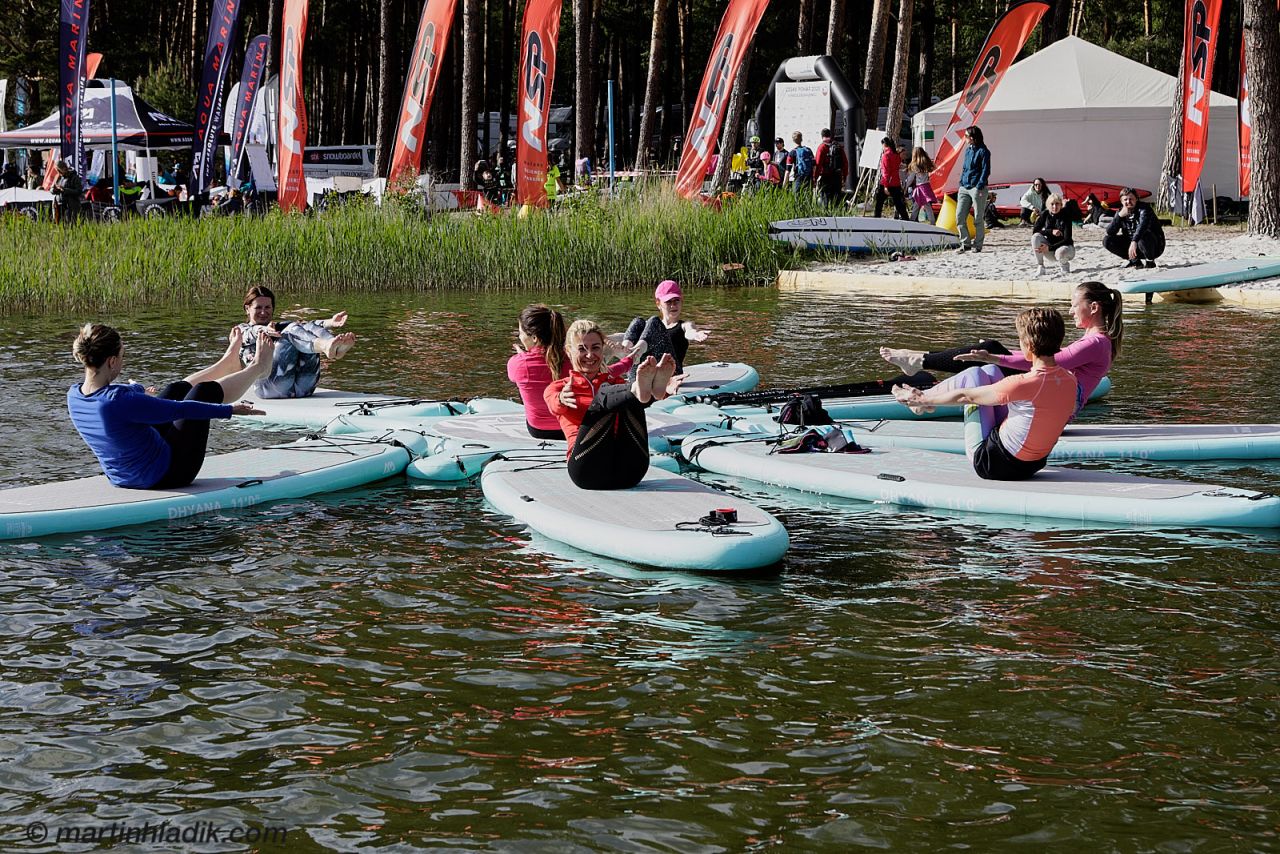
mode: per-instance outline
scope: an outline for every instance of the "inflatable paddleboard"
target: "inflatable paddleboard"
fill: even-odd
[[[1050,456],[1051,461],[1106,459],[1130,459],[1160,461],[1189,460],[1268,459],[1280,458],[1280,424],[1165,425],[1147,424],[1073,424],[1066,428]],[[913,448],[957,454],[964,454],[963,424],[951,422],[894,421],[850,421],[842,424],[848,435],[861,445],[878,448]]]
[[[279,399],[261,399],[249,394],[243,400],[253,402],[254,406],[266,414],[250,419],[241,419],[236,423],[253,421],[252,425],[263,425],[295,427],[305,429],[323,429],[328,423],[339,416],[376,413],[388,408],[393,408],[406,415],[411,412],[420,417],[442,417],[472,412],[466,401],[445,401],[358,393],[320,388],[313,395],[303,398]]]
[[[651,468],[639,485],[629,490],[585,491],[571,484],[562,455],[545,455],[490,461],[480,479],[485,497],[495,508],[547,537],[589,553],[659,568],[720,571],[746,570],[769,566],[782,559],[789,545],[788,533],[774,517],[752,504],[670,472]],[[705,518],[721,507],[736,510],[736,521],[721,524]]]
[[[1276,277],[1280,277],[1280,257],[1258,257],[1250,259],[1238,259],[1186,266],[1165,268],[1130,279],[1123,280],[1115,286],[1121,293],[1138,294],[1178,291],[1197,288],[1220,286]]]
[[[378,440],[351,437],[340,439],[306,439],[286,444],[207,457],[198,479],[188,487],[170,490],[139,490],[114,487],[104,476],[0,490],[0,539],[26,539],[48,535],[90,531],[163,520],[178,520],[198,514],[251,508],[259,503],[345,489],[402,473],[419,438],[410,436],[396,436]]]
[[[868,454],[771,454],[772,444],[734,434],[705,438],[695,434],[684,440],[682,452],[692,463],[709,471],[815,493],[906,506],[1027,517],[1044,517],[1068,520],[1085,525],[1101,523],[1112,524],[1238,527],[1280,527],[1280,497],[1253,491],[1198,483],[1051,467],[1046,467],[1029,480],[1012,482],[979,479],[966,456],[913,449],[873,449]]]
[[[681,395],[748,392],[756,388],[759,382],[759,375],[755,368],[744,363],[714,362],[687,365],[684,372],[686,376],[682,382],[679,391]]]
[[[839,217],[814,217],[770,222],[769,237],[776,241],[807,249],[824,249],[856,253],[928,250],[951,248],[960,245],[955,233],[927,223],[872,217],[843,216]]]
[[[406,471],[410,477],[438,481],[464,480],[478,475],[486,464],[497,455],[528,451],[555,452],[563,459],[568,449],[564,440],[540,440],[529,436],[524,413],[516,414],[481,415],[439,419],[424,430],[427,447],[425,456],[412,462]],[[679,448],[680,441],[699,425],[666,413],[649,409],[646,414],[651,454],[669,455]]]

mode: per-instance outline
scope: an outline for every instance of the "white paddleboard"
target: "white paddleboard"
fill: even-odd
[[[400,473],[410,460],[410,445],[415,451],[421,448],[418,437],[397,436],[380,442],[352,437],[308,439],[272,447],[239,451],[207,458],[196,481],[188,487],[170,490],[140,490],[115,487],[103,476],[0,490],[0,539],[26,539],[54,534],[90,531],[161,520],[179,520],[198,514],[251,508],[259,503],[351,488]]]
[[[480,480],[486,498],[495,508],[547,537],[589,553],[648,566],[676,569],[723,571],[755,569],[776,564],[790,546],[787,532],[774,517],[752,504],[676,474],[652,467],[640,484],[629,490],[585,491],[571,484],[563,458],[545,454],[521,459],[500,459],[487,464]],[[738,521],[724,525],[707,524],[699,521],[718,508],[734,508]]]
[[[769,228],[769,235],[773,240],[808,249],[826,249],[855,253],[930,250],[950,248],[960,245],[955,233],[927,223],[872,217],[842,216],[838,217],[814,217],[771,222]]]
[[[995,481],[979,479],[966,456],[913,449],[875,449],[865,454],[771,454],[767,441],[729,434],[716,437],[689,436],[683,443],[682,452],[692,463],[709,471],[815,493],[876,502],[968,512],[1065,519],[1085,525],[1102,523],[1113,524],[1239,527],[1280,527],[1280,498],[1266,493],[1190,482],[1048,467],[1026,481]]]
[[[248,394],[243,400],[252,402],[256,408],[264,412],[264,416],[240,420],[251,424],[296,427],[304,429],[321,429],[338,416],[380,412],[393,407],[403,414],[414,413],[419,417],[439,417],[470,412],[468,404],[462,401],[444,401],[368,394],[320,388],[311,396],[300,398],[276,399],[262,399]]]
[[[1154,272],[1147,272],[1134,278],[1122,280],[1116,287],[1122,293],[1139,294],[1177,291],[1198,288],[1228,285],[1270,278],[1280,277],[1280,257],[1258,257],[1249,259],[1235,259],[1187,266],[1162,268]]]

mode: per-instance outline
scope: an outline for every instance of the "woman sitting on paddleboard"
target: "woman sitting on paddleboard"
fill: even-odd
[[[681,320],[683,301],[680,285],[672,280],[665,280],[659,284],[655,292],[655,300],[660,314],[646,319],[635,317],[622,337],[622,347],[630,348],[641,342],[647,343],[647,353],[657,359],[668,353],[673,356],[677,373],[684,371],[684,362],[690,341],[700,343],[708,339],[709,331],[696,329],[692,322]]]
[[[570,364],[565,349],[566,332],[563,314],[543,304],[530,304],[521,313],[518,322],[516,352],[509,360],[507,368],[509,380],[516,384],[525,408],[527,429],[532,438],[564,440],[565,436],[558,419],[549,411],[543,395],[548,385],[569,372]],[[642,342],[625,357],[609,366],[607,370],[617,377],[629,372],[635,357],[644,352],[645,346]]]
[[[1030,371],[1005,377],[995,365],[970,368],[943,384],[924,391],[907,386],[894,386],[894,396],[910,407],[925,408],[951,404],[965,404],[964,439],[966,453],[980,478],[994,480],[1024,480],[1040,471],[1075,411],[1078,385],[1075,375],[1055,363],[1054,355],[1061,347],[1066,327],[1060,314],[1054,309],[1031,308],[1019,313],[1016,323],[1021,350],[1030,360]]]
[[[681,377],[677,375],[674,357],[668,352],[657,361],[650,355],[637,367],[635,379],[628,384],[605,369],[607,347],[604,334],[594,321],[576,320],[568,329],[566,347],[572,367],[567,376],[549,383],[543,396],[550,412],[557,417],[568,443],[568,473],[573,483],[583,489],[596,490],[626,489],[636,485],[642,480],[649,467],[649,447],[644,407],[652,401],[664,399],[678,389]]]
[[[1078,285],[1071,298],[1071,315],[1076,326],[1085,332],[1081,338],[1056,354],[1055,363],[1076,375],[1080,396],[1076,411],[1087,401],[1120,353],[1123,335],[1122,298],[1118,291],[1094,280]],[[996,366],[1006,375],[1030,370],[1031,362],[1023,352],[1011,352],[996,340],[984,339],[970,346],[930,352],[882,347],[879,354],[910,377],[923,370],[961,373],[977,362]]]
[[[239,370],[230,370],[239,365],[240,334],[233,331],[228,349],[217,363],[165,388],[153,398],[141,385],[113,383],[123,370],[124,348],[118,331],[102,324],[85,324],[73,346],[73,355],[84,367],[84,381],[68,388],[68,408],[73,424],[98,459],[106,476],[115,486],[138,489],[172,489],[192,484],[203,464],[211,419],[264,414],[248,402],[225,405],[224,400],[238,400],[254,382],[270,373],[275,340],[264,334],[260,337],[254,362]]]

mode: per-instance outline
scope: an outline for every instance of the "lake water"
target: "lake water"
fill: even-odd
[[[779,570],[740,578],[646,571],[558,548],[487,509],[476,485],[443,488],[400,481],[228,515],[0,546],[0,836],[7,850],[51,850],[96,828],[190,834],[180,848],[224,849],[234,828],[260,850],[726,851],[973,848],[1182,852],[1277,849],[1280,532],[1092,530],[871,506],[709,479],[774,511],[792,533],[792,550]],[[836,382],[890,375],[874,349],[1010,335],[1018,305],[971,299],[891,300],[759,290],[691,292],[687,314],[715,333],[690,359],[730,358],[756,364],[767,386]],[[1125,348],[1110,401],[1089,410],[1089,420],[1280,421],[1276,316],[1229,308],[1130,303]],[[518,308],[547,294],[466,294],[308,299],[317,312],[349,308],[362,344],[329,374],[328,385],[393,395],[511,395],[504,370]],[[65,417],[65,389],[78,376],[68,351],[81,316],[0,317],[0,487],[97,473],[93,460]],[[127,334],[127,377],[159,385],[215,358],[239,309],[234,297],[217,307],[103,314]],[[1159,465],[1129,462],[1125,470],[1280,490],[1280,463]],[[614,331],[647,305],[647,293],[558,296],[570,316],[589,313]],[[279,434],[217,424],[212,446],[224,451],[279,440]],[[213,826],[223,835],[201,846],[190,836]]]

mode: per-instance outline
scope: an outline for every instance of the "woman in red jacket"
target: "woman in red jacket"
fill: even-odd
[[[879,166],[879,178],[875,198],[875,216],[880,218],[886,197],[892,200],[895,210],[895,219],[908,220],[901,182],[901,157],[893,140],[886,135],[882,140],[882,153]]]
[[[568,443],[568,473],[573,483],[583,489],[604,490],[631,488],[642,480],[649,466],[648,437],[644,409],[651,401],[664,399],[677,390],[682,377],[675,374],[675,360],[667,353],[657,363],[651,355],[638,366],[635,379],[629,384],[606,370],[604,363],[607,347],[604,333],[594,321],[576,320],[569,328],[566,338],[566,348],[572,367],[567,376],[549,383],[543,395],[550,412],[557,417]]]

